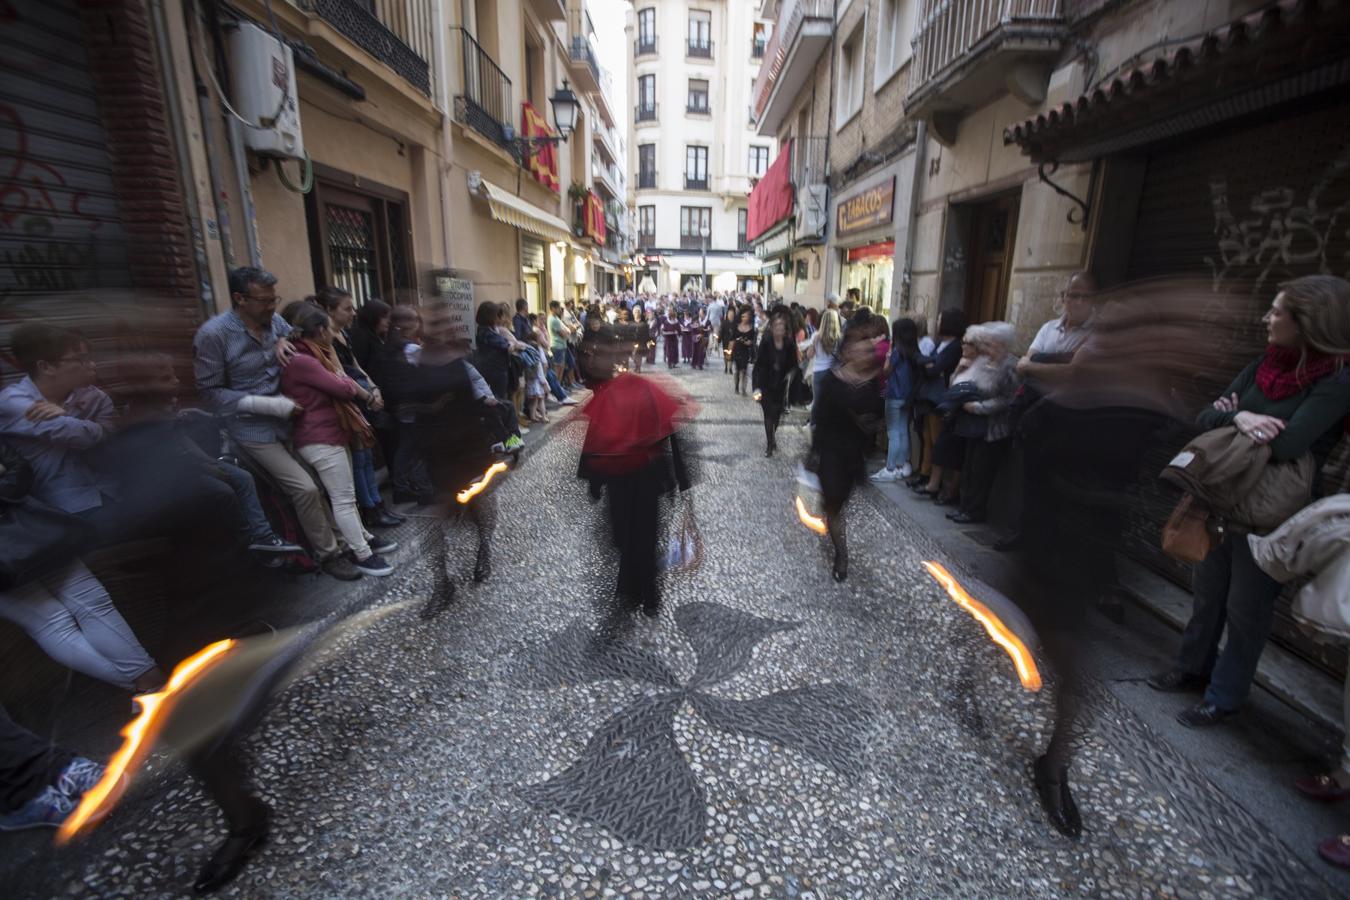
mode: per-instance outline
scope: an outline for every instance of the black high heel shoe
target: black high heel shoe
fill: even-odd
[[[1056,771],[1052,771],[1048,755],[1042,755],[1034,763],[1034,784],[1040,801],[1053,827],[1062,834],[1074,840],[1079,840],[1082,832],[1081,816],[1070,789],[1066,767],[1061,767]]]
[[[478,547],[476,561],[473,576],[474,583],[483,583],[491,576],[490,544],[484,540]]]
[[[257,823],[251,827],[240,831],[231,831],[199,874],[194,884],[194,891],[199,894],[212,893],[234,880],[250,859],[266,842],[269,831],[270,812],[266,806],[260,803]]]

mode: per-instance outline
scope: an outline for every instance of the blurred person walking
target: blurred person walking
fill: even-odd
[[[797,366],[797,348],[789,334],[789,315],[776,313],[771,320],[769,328],[759,346],[752,374],[754,395],[761,407],[766,439],[765,457],[772,457],[776,449],[776,432],[781,420],[786,403],[789,380]]]

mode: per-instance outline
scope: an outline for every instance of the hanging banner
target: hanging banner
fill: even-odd
[[[792,214],[794,199],[791,177],[792,143],[790,139],[779,151],[778,156],[751,192],[748,201],[747,228],[747,240],[752,241]]]
[[[837,212],[836,235],[842,237],[892,222],[894,202],[895,180],[893,175],[889,180],[882,184],[856,194],[839,202]]]
[[[603,245],[606,239],[606,227],[604,206],[603,202],[595,192],[588,192],[585,203],[584,214],[585,233],[598,244]]]
[[[560,182],[558,172],[557,147],[550,143],[540,143],[533,146],[533,151],[528,158],[527,168],[537,181],[555,192],[560,192]],[[542,115],[539,114],[529,102],[522,102],[522,135],[526,137],[553,137],[553,132]]]

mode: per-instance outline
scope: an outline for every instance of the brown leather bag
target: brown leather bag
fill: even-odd
[[[1185,493],[1164,525],[1162,531],[1162,548],[1169,556],[1186,563],[1199,563],[1208,556],[1215,546],[1215,538],[1208,525],[1210,509],[1190,493]]]

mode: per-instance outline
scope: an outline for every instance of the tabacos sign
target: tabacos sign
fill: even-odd
[[[893,205],[895,189],[895,179],[893,175],[889,180],[882,184],[856,194],[839,202],[837,210],[836,232],[837,236],[845,236],[877,226],[891,223],[893,216]]]

